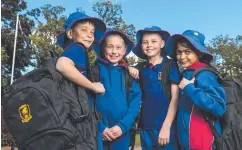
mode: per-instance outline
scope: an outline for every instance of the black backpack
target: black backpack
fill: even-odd
[[[15,140],[17,147],[21,150],[65,150],[69,149],[88,150],[93,150],[97,149],[97,134],[96,125],[97,119],[90,107],[85,89],[77,86],[66,79],[59,73],[55,70],[56,59],[51,59],[45,67],[30,72],[20,78],[10,86],[2,98],[2,101],[4,117],[10,132]]]
[[[91,73],[89,75],[89,80],[96,82],[100,82],[100,68],[98,64],[95,64],[90,66],[90,71]],[[134,150],[135,140],[135,138],[137,130],[138,121],[139,116],[138,115],[133,126],[130,130],[131,134],[130,144],[131,150]],[[129,74],[128,70],[126,70],[125,73],[125,79],[126,95],[130,94],[129,93],[129,91],[131,87],[133,79]],[[129,104],[128,102],[127,104]],[[95,95],[94,96],[95,98]]]
[[[207,123],[208,123],[215,138],[215,149],[218,150],[241,150],[242,148],[242,84],[240,80],[233,77],[228,77],[222,78],[216,70],[211,66],[209,67],[202,67],[198,69],[193,73],[192,78],[196,76],[199,72],[204,71],[204,70],[209,71],[219,76],[218,81],[223,87],[225,91],[226,95],[226,111],[224,115],[222,117],[218,118],[222,128],[222,135],[219,135],[219,134],[215,128],[210,120],[210,115],[204,112],[202,112],[202,114]]]

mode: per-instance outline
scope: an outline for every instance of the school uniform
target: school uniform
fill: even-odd
[[[178,149],[177,135],[176,128],[176,120],[174,119],[170,129],[170,143],[165,146],[160,146],[158,143],[158,138],[160,130],[165,119],[167,114],[170,102],[170,99],[168,99],[163,90],[161,81],[162,75],[162,67],[167,58],[165,56],[161,63],[154,66],[151,64],[147,63],[140,73],[140,80],[142,87],[143,96],[142,97],[142,105],[140,121],[139,125],[141,129],[140,133],[141,139],[141,145],[143,150],[154,150],[152,149],[161,150],[174,150]],[[171,83],[178,84],[180,81],[179,72],[178,68],[174,65],[172,65],[169,77],[169,80],[171,80]]]
[[[190,150],[194,149],[199,150],[210,150],[214,149],[214,137],[208,124],[205,120],[203,113],[206,113],[210,120],[213,121],[214,126],[219,133],[221,133],[221,128],[219,122],[217,118],[223,115],[225,111],[225,102],[226,98],[224,89],[218,82],[218,76],[211,72],[207,71],[201,71],[195,78],[195,82],[187,85],[180,92],[179,104],[177,121],[178,133],[178,139],[182,150]],[[202,33],[192,30],[186,30],[182,35],[176,34],[170,37],[166,48],[168,53],[170,57],[175,57],[176,49],[177,39],[184,38],[191,44],[196,51],[200,53],[199,60],[203,62],[197,62],[191,66],[185,69],[182,75],[186,79],[190,80],[195,70],[201,67],[205,67],[208,63],[212,61],[213,57],[206,48],[204,43],[205,37]]]
[[[203,71],[196,76],[195,84],[189,84],[185,87],[181,93],[179,102],[178,121],[178,132],[179,142],[182,149],[186,150],[190,149],[203,150],[212,150],[213,148],[214,137],[208,124],[205,120],[202,114],[202,111],[208,112],[213,116],[209,119],[213,120],[214,125],[217,131],[221,134],[221,128],[218,121],[216,117],[222,116],[225,111],[225,93],[223,87],[217,82],[218,76],[208,71]],[[206,64],[198,63],[187,69],[183,73],[183,77],[190,80],[194,70],[205,65]]]
[[[140,122],[139,126],[141,127],[140,133],[142,150],[174,150],[178,149],[177,135],[176,128],[176,117],[171,125],[170,132],[170,141],[168,145],[162,146],[159,145],[158,140],[159,133],[167,114],[170,101],[165,94],[161,84],[162,72],[163,63],[167,60],[165,47],[161,49],[161,55],[163,59],[161,63],[154,66],[147,62],[145,66],[140,72],[140,81],[142,92],[142,102]],[[152,26],[138,31],[136,35],[137,44],[132,50],[135,55],[142,59],[146,59],[147,60],[147,56],[143,52],[141,46],[142,37],[144,33],[155,33],[159,34],[166,43],[170,36],[168,32],[156,26]],[[179,71],[176,65],[171,66],[169,79],[171,80],[171,83],[177,84],[180,82],[180,78]]]
[[[96,105],[97,111],[101,112],[102,118],[98,125],[98,150],[128,150],[129,148],[131,135],[130,134],[130,130],[134,123],[140,109],[140,103],[142,94],[139,86],[137,81],[133,79],[130,89],[127,91],[125,84],[125,73],[127,70],[127,64],[121,63],[121,62],[116,66],[102,58],[101,46],[105,40],[108,36],[113,34],[121,36],[125,42],[126,50],[125,56],[129,54],[134,44],[124,33],[118,31],[112,30],[108,30],[104,35],[97,46],[94,49],[97,54],[100,58],[97,59],[97,64],[100,69],[100,82],[104,85],[105,91],[104,95],[97,94],[96,97],[97,107]],[[105,128],[110,128],[116,125],[122,129],[122,135],[116,139],[110,142],[102,141],[102,134]]]
[[[125,73],[126,69],[125,66],[120,65],[114,66],[113,64],[106,61],[102,59],[97,59],[97,65],[99,65],[100,71],[100,82],[104,85],[105,89],[105,94],[101,95],[96,95],[96,101],[97,107],[96,105],[97,110],[101,113],[102,117],[101,121],[98,123],[99,137],[98,149],[111,150],[128,150],[130,142],[130,129],[133,125],[136,117],[137,117],[140,108],[141,92],[139,86],[136,80],[132,80],[132,83],[127,96],[127,90],[125,84]],[[105,128],[110,128],[118,124],[122,131],[122,135],[115,140],[111,142],[102,142],[102,134]]]

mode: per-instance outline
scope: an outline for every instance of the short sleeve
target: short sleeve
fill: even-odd
[[[77,68],[83,70],[87,69],[86,68],[86,61],[87,57],[86,59],[85,49],[80,45],[76,44],[73,44],[69,46],[61,55],[61,57],[66,57],[72,60]]]
[[[177,64],[176,63],[172,63],[170,73],[170,78],[171,82],[175,84],[179,84],[180,82],[180,72]]]

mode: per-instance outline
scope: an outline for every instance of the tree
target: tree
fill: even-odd
[[[130,37],[133,42],[135,42],[135,34],[136,34],[134,25],[132,24],[130,24],[130,25],[125,22],[122,17],[123,12],[120,4],[114,4],[110,1],[106,1],[102,2],[96,2],[93,6],[93,11],[94,11],[98,14],[99,18],[103,20],[108,28],[124,32],[125,33]],[[134,64],[136,59],[135,58],[129,57],[127,59],[129,63],[130,64]]]
[[[216,37],[211,40],[209,46],[208,44],[208,49],[211,51],[215,58],[213,63],[216,65],[219,70],[220,73],[224,75],[230,75],[238,77],[242,79],[242,35],[239,35],[235,38],[230,38],[227,36],[223,36],[221,35]]]
[[[130,36],[133,41],[135,41],[135,34],[136,34],[134,25],[132,24],[128,25],[123,19],[122,16],[123,12],[120,4],[112,4],[112,2],[110,1],[106,1],[102,2],[96,2],[93,6],[93,11],[94,11],[98,14],[99,18],[103,20],[106,24],[108,28],[117,30],[122,31],[126,33]]]
[[[14,73],[14,77],[15,79],[19,77],[21,75],[21,71],[25,71],[25,67],[30,65],[32,64],[30,60],[30,59],[32,55],[32,51],[31,50],[27,52],[28,48],[26,42],[29,40],[25,37],[31,34],[31,30],[34,26],[34,22],[28,18],[26,14],[22,13],[26,10],[27,6],[25,1],[24,0],[20,1],[16,1],[2,0],[1,7],[1,11],[2,15],[1,19],[2,23],[1,22],[2,27],[1,32],[2,36],[1,37],[1,43],[2,41],[1,50],[2,56],[4,56],[4,61],[2,61],[1,68],[2,73],[1,77],[3,82],[5,83],[1,85],[2,91],[3,92],[4,92],[7,85],[9,85],[9,78],[10,80],[12,62],[14,45],[15,30],[16,24],[16,18],[17,14],[19,14],[19,18],[22,29],[22,33],[19,27],[16,49],[15,68]]]
[[[38,23],[38,25],[36,29],[35,29],[30,37],[31,42],[32,40],[32,46],[34,47],[34,51],[35,67],[39,67],[45,63],[50,57],[49,52],[52,51],[56,52],[58,54],[60,53],[64,50],[56,44],[56,36],[62,32],[64,31],[63,25],[66,18],[67,17],[63,15],[64,10],[66,9],[61,6],[53,6],[49,4],[47,4],[42,7],[33,9],[29,11],[28,12],[27,14],[31,17],[33,17]],[[39,20],[42,16],[45,20]],[[45,23],[42,22],[47,22]]]

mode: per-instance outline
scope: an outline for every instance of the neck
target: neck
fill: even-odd
[[[162,62],[163,58],[162,56],[158,55],[150,58],[148,58],[150,63],[153,65],[160,64]]]

